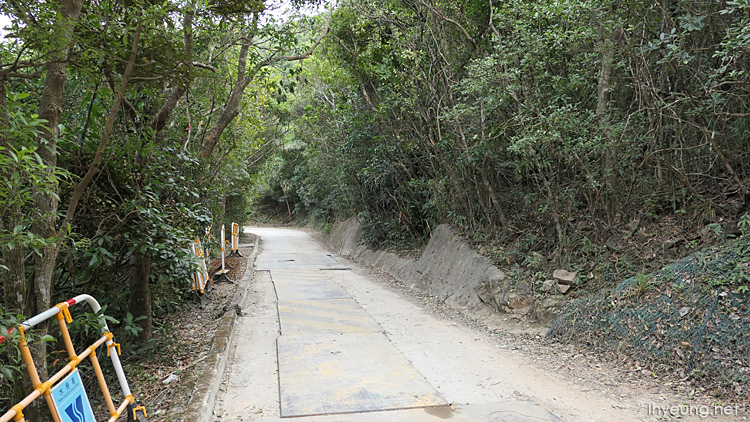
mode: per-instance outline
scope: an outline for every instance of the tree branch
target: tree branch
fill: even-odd
[[[309,50],[304,53],[299,55],[273,56],[262,61],[253,67],[251,72],[247,73],[247,61],[248,51],[251,44],[251,40],[243,39],[238,60],[238,76],[237,81],[227,102],[216,122],[208,132],[207,136],[202,143],[199,154],[202,159],[206,160],[211,156],[224,130],[239,113],[239,107],[245,89],[262,68],[284,61],[296,61],[308,58],[321,43],[330,30],[330,17],[325,32],[320,36]]]
[[[271,65],[279,62],[286,61],[296,61],[303,60],[309,57],[321,43],[330,30],[330,26],[327,25],[325,32],[318,38],[311,48],[304,53],[299,55],[277,56],[268,58],[268,59],[260,63],[256,68],[258,70],[263,67]]]
[[[353,42],[354,51],[348,48],[340,38],[334,34],[333,36],[341,47],[351,54],[353,58],[352,61],[352,67],[354,75],[357,80],[363,95],[368,104],[373,111],[376,111],[376,108],[372,102],[369,96],[361,78],[357,69],[358,54],[357,51],[356,42]]]
[[[193,24],[194,12],[189,10],[185,14],[183,21],[184,35],[184,44],[186,53],[188,57],[187,81],[184,84],[180,83],[172,89],[165,102],[154,118],[153,125],[155,139],[161,139],[159,134],[166,125],[170,115],[177,103],[187,90],[192,78],[193,62],[192,63],[193,51]]]
[[[201,68],[206,69],[212,72],[216,72],[216,68],[213,66],[209,64],[207,64],[196,62],[191,62],[192,66]]]
[[[131,120],[138,131],[141,125],[138,121],[138,115],[137,111],[132,103],[128,99],[123,98],[123,103]],[[110,68],[104,71],[104,75],[107,81],[107,84],[113,94],[113,95],[117,96],[117,91],[115,81]]]
[[[492,30],[494,35],[499,38],[501,36],[500,35],[497,29],[494,25],[494,8],[492,0],[489,0],[489,25]]]
[[[99,169],[104,153],[105,149],[113,131],[115,120],[124,97],[124,93],[129,81],[132,70],[136,59],[142,29],[142,25],[139,21],[135,31],[132,48],[130,53],[125,71],[113,105],[99,143],[93,162],[84,176],[76,185],[72,194],[66,215],[62,225],[63,229],[71,224],[78,204],[85,190]]]
[[[423,0],[421,2],[421,3],[444,20],[451,23],[460,29],[464,35],[473,47],[476,50],[477,46],[475,41],[468,32],[461,24],[454,20],[444,15],[439,11],[428,4]]]

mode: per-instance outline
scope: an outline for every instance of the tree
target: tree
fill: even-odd
[[[210,223],[209,210],[217,210],[218,198],[202,198],[213,179],[203,180],[208,174],[223,174],[229,187],[246,174],[225,169],[229,166],[241,167],[243,162],[224,158],[238,143],[222,146],[219,141],[237,115],[253,115],[240,110],[244,92],[263,92],[265,88],[248,90],[253,81],[264,82],[263,68],[285,62],[301,60],[311,53],[295,53],[297,22],[281,25],[261,19],[265,6],[257,0],[233,0],[204,5],[199,2],[135,2],[122,9],[109,4],[66,1],[28,5],[13,1],[2,4],[0,11],[13,19],[8,37],[16,42],[2,46],[0,120],[3,172],[13,181],[3,193],[2,220],[4,297],[5,307],[29,315],[48,309],[57,293],[64,295],[83,289],[106,292],[110,286],[123,286],[117,274],[128,273],[127,300],[116,299],[113,309],[130,312],[141,326],[138,343],[148,342],[153,306],[168,300],[162,294],[176,295],[192,268],[182,245]],[[222,114],[214,105],[198,112],[209,121],[192,125],[190,115],[198,97],[229,105]],[[224,58],[246,56],[237,71],[224,73]],[[242,73],[227,97],[213,90]],[[149,299],[154,282],[171,285]],[[205,167],[194,160],[205,143],[203,155]],[[36,251],[33,262],[25,259],[30,249]],[[43,345],[37,358],[46,362]],[[175,115],[176,110],[184,110],[187,118]],[[233,40],[228,43],[214,43],[218,38]],[[195,82],[221,79],[215,84]],[[259,130],[246,133],[252,140]],[[208,162],[214,151],[222,153]],[[25,280],[29,273],[34,275],[31,283]],[[206,127],[215,127],[207,138]]]
[[[295,45],[296,35],[293,30],[285,27],[280,30],[272,27],[259,28],[260,12],[255,12],[250,28],[239,30],[242,35],[238,41],[240,48],[237,60],[236,81],[222,110],[201,145],[200,156],[205,160],[211,156],[222,135],[229,124],[237,117],[242,98],[248,86],[259,74],[264,68],[284,62],[290,62],[303,60],[309,57],[320,43],[327,32],[327,30],[316,40],[308,50],[300,54],[283,54],[289,49]],[[252,56],[256,63],[249,63],[248,58],[252,46],[254,50]],[[270,53],[263,54],[266,49],[270,49]],[[266,45],[269,41],[263,39],[270,38],[270,46]]]
[[[44,240],[37,251],[34,278],[31,288],[33,295],[27,296],[29,292],[25,287],[25,266],[23,260],[24,251],[21,246],[9,248],[8,256],[10,265],[8,278],[10,282],[7,287],[12,290],[5,293],[6,303],[13,309],[23,302],[26,311],[36,314],[51,308],[52,292],[52,279],[59,251],[59,241],[57,233],[57,221],[58,201],[57,190],[53,182],[44,190],[32,185],[34,209],[37,214],[32,221],[32,236]],[[74,30],[82,5],[80,0],[61,1],[58,6],[50,5],[50,11],[56,14],[58,20],[50,26],[53,43],[49,44],[49,50],[44,52],[49,57],[44,67],[46,75],[44,87],[39,103],[39,118],[42,123],[38,143],[41,147],[35,150],[47,179],[51,180],[57,164],[57,142],[63,107],[63,96],[67,65],[66,59],[74,40]],[[35,350],[37,359],[42,362],[46,362],[46,343],[40,341]],[[17,70],[17,66],[11,65],[3,68],[6,78]],[[21,226],[16,218],[11,216],[8,227],[13,226],[13,230]],[[47,366],[42,364],[39,368],[40,377],[47,379]],[[32,16],[25,11],[16,9],[16,15],[26,19]],[[47,324],[41,324],[38,329],[43,337],[47,331]],[[27,19],[24,23],[30,27],[38,26],[35,20]],[[12,145],[10,139],[6,138],[10,148],[21,150],[21,145]],[[17,216],[20,209],[15,207],[13,214]],[[6,302],[15,296],[15,301]],[[33,297],[33,302],[27,299]]]
[[[311,212],[307,204],[321,204],[320,215],[362,214],[366,232],[375,243],[405,243],[401,240],[387,239],[387,233],[422,239],[437,223],[448,222],[483,239],[514,239],[526,248],[543,248],[559,257],[577,253],[583,243],[601,245],[621,230],[621,225],[649,214],[653,219],[669,211],[706,221],[741,216],[748,192],[744,150],[740,145],[748,126],[745,60],[747,8],[742,2],[713,4],[677,0],[653,3],[578,0],[441,3],[427,0],[404,0],[376,3],[365,0],[345,1],[333,16],[330,39],[322,45],[320,60],[326,60],[327,68],[305,67],[303,94],[295,96],[295,133],[304,143],[291,166],[288,154],[278,158],[288,163],[271,171],[268,180],[275,186],[280,174],[294,178],[288,189],[270,189],[267,195],[299,200],[298,206]],[[338,190],[310,189],[321,179],[337,185]],[[325,209],[336,202],[332,195],[351,198],[350,205]],[[593,229],[593,234],[581,234],[581,227]]]

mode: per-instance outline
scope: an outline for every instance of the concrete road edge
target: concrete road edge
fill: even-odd
[[[217,332],[214,336],[209,354],[204,363],[201,375],[196,383],[192,396],[185,412],[178,420],[194,422],[211,422],[216,400],[227,363],[229,347],[232,343],[235,333],[235,327],[238,314],[232,310],[228,310],[221,319]],[[229,306],[239,305],[243,303],[249,290],[249,286],[253,278],[253,271],[254,263],[260,249],[260,237],[255,236],[253,251],[247,261],[244,277],[238,281],[239,285],[233,296]]]

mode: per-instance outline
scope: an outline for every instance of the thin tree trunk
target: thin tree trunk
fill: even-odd
[[[743,195],[743,200],[746,201],[750,200],[750,193],[746,187],[741,179],[740,179],[716,142],[715,135],[713,131],[709,132],[708,128],[702,127],[704,134],[707,138],[713,150],[717,155],[721,161],[728,173],[732,176]]]
[[[439,148],[432,139],[428,139],[427,141],[432,148],[440,164],[446,172],[455,191],[456,198],[461,205],[467,218],[473,218],[472,211],[467,199],[467,195],[466,195],[455,170],[445,158]]]
[[[309,57],[320,44],[325,36],[329,32],[327,27],[324,34],[319,37],[310,49],[306,52],[299,55],[285,56],[272,56],[264,60],[257,64],[248,72],[247,65],[248,53],[252,40],[244,38],[240,51],[238,62],[238,72],[237,81],[223,110],[214,125],[209,131],[201,146],[200,152],[200,156],[203,160],[207,160],[212,154],[214,149],[218,143],[223,132],[239,113],[239,107],[246,88],[262,68],[286,61],[296,61],[303,60]]]
[[[0,145],[7,146],[8,144],[5,134],[9,126],[8,123],[8,118],[7,97],[6,90],[5,81],[4,77],[0,77]]]
[[[617,176],[617,161],[619,153],[615,141],[607,112],[608,112],[611,95],[612,81],[614,70],[614,41],[615,35],[613,34],[609,39],[605,39],[602,44],[602,58],[601,69],[598,84],[598,99],[595,114],[605,141],[604,173],[608,186],[608,194],[607,209],[610,219],[615,215],[618,209],[619,185],[619,179]]]
[[[552,188],[546,175],[546,170],[537,158],[533,159],[539,173],[539,180],[540,178],[547,194],[548,203],[550,207],[550,211],[554,220],[555,227],[558,237],[559,248],[564,248],[566,245],[566,233],[561,223],[562,217],[558,207],[557,198]],[[550,169],[550,174],[552,174],[552,170]]]
[[[68,49],[72,46],[74,29],[82,7],[83,0],[59,0],[60,21],[55,35],[63,49],[52,54],[46,68],[46,76],[43,93],[40,101],[39,118],[47,120],[40,141],[47,144],[37,150],[50,176],[57,165],[57,143],[63,108],[63,94],[65,85]],[[56,224],[58,207],[56,188],[52,187],[53,192],[34,192],[34,202],[39,218],[35,219],[32,230],[35,235],[48,241],[36,257],[35,276],[33,282],[33,314],[40,313],[51,307],[53,276],[59,252]],[[36,342],[35,359],[41,379],[47,379],[47,346],[45,341]],[[37,325],[36,333],[41,336],[47,335],[48,322]],[[29,414],[29,420],[46,420],[43,412],[39,415]],[[26,274],[19,274],[20,278]]]
[[[356,42],[352,43],[353,50],[348,47],[340,38],[334,35],[334,37],[340,46],[345,49],[348,53],[352,55],[352,71],[357,81],[363,96],[371,109],[374,111],[377,111],[368,93],[361,77],[357,68],[358,62],[358,51]],[[352,39],[356,38],[352,32]]]
[[[4,265],[8,267],[8,271],[3,271],[2,279],[4,295],[3,301],[5,312],[11,314],[19,314],[23,312],[27,294],[26,289],[24,251],[20,244],[12,248],[2,244],[2,255]],[[11,198],[7,198],[8,203],[4,218],[0,219],[0,232],[13,232],[14,228],[22,224],[20,205]],[[5,135],[8,128],[8,119],[7,98],[5,90],[5,81],[0,78],[0,145],[7,146],[9,142]],[[4,176],[10,176],[7,172]],[[1,172],[5,174],[5,169]]]
[[[139,23],[136,29],[131,50],[119,89],[116,94],[115,99],[110,112],[92,163],[86,173],[75,187],[71,196],[66,215],[61,227],[66,230],[68,225],[71,224],[78,204],[85,190],[98,172],[101,164],[106,147],[113,131],[116,118],[124,97],[124,93],[128,83],[135,61],[137,55],[142,27],[143,26]]]
[[[489,155],[490,154],[486,153],[483,162],[479,167],[479,171],[482,178],[483,183],[489,194],[492,205],[496,212],[499,220],[502,226],[505,227],[507,224],[507,219],[500,203],[496,192],[492,184],[488,173],[487,168],[489,164]]]
[[[3,247],[2,250],[3,261],[4,265],[8,267],[8,271],[3,271],[3,275],[2,279],[4,294],[4,311],[9,314],[22,314],[24,311],[24,305],[27,299],[27,288],[25,274],[24,250],[21,245],[16,244],[14,248]],[[21,213],[18,204],[11,204],[8,210],[8,219],[0,222],[0,230],[12,232],[15,227],[24,223],[20,220]]]
[[[148,256],[136,253],[130,257],[131,268],[130,287],[130,296],[128,309],[134,319],[143,318],[135,323],[141,328],[136,340],[136,344],[141,345],[145,345],[150,339],[152,335],[152,310],[149,284],[150,266],[150,260]]]
[[[157,139],[163,138],[164,134],[160,133],[166,125],[170,115],[178,102],[186,92],[191,83],[193,64],[192,60],[193,56],[193,34],[192,27],[194,15],[193,11],[187,9],[183,20],[184,40],[185,48],[187,55],[187,79],[184,83],[180,83],[172,89],[165,102],[154,118],[152,126]]]
[[[209,131],[207,136],[201,146],[200,155],[204,160],[209,158],[218,142],[222,133],[231,122],[239,113],[239,106],[245,89],[253,77],[246,76],[247,68],[247,57],[251,41],[247,38],[242,44],[240,51],[238,62],[238,79],[225,105],[216,122]]]

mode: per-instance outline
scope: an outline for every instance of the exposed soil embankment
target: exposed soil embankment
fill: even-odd
[[[362,244],[362,227],[354,217],[334,225],[328,238],[328,245],[335,251],[383,271],[410,287],[420,289],[433,295],[438,299],[453,307],[464,307],[477,305],[482,302],[478,293],[481,285],[494,284],[505,279],[505,274],[488,259],[477,254],[444,224],[437,227],[420,258],[416,261],[398,257],[396,254],[384,251],[374,251]]]

